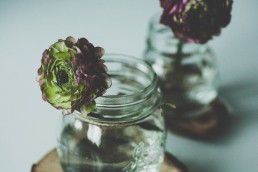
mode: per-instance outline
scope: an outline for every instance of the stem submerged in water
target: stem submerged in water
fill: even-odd
[[[183,40],[179,39],[179,41],[177,45],[177,51],[175,60],[175,64],[176,68],[180,67],[181,65],[181,60],[183,57],[183,48],[184,44]]]
[[[177,55],[180,56],[183,54],[183,48],[184,44],[183,40],[179,39],[179,41],[177,47],[178,48],[177,51]]]

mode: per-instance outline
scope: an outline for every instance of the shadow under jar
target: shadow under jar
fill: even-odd
[[[159,77],[159,85],[161,90],[163,103],[166,103],[175,105],[176,109],[167,115],[174,115],[178,117],[191,117],[200,115],[202,112],[206,111],[210,103],[217,98],[217,78],[218,74],[214,56],[207,44],[202,44],[186,43],[174,37],[172,30],[168,27],[159,23],[160,18],[160,14],[156,14],[151,20],[149,26],[149,31],[147,41],[147,47],[144,54],[145,61],[149,62]]]
[[[105,95],[96,99],[97,105],[97,109],[86,117],[82,117],[79,112],[74,113],[68,116],[63,117],[62,129],[58,141],[57,151],[64,171],[69,172],[158,172],[164,157],[165,133],[164,121],[158,108],[160,101],[160,94],[157,89],[157,77],[150,66],[141,60],[127,56],[110,54],[103,57],[109,70],[109,73],[112,79],[112,86],[107,91]]]

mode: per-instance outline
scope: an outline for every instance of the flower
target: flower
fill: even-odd
[[[107,68],[104,64],[104,60],[101,59],[104,53],[104,49],[100,47],[96,47],[84,38],[76,39],[70,36],[65,39],[67,40],[59,40],[43,52],[40,68],[38,70],[38,80],[42,93],[43,100],[48,102],[57,109],[62,109],[64,114],[70,114],[76,110],[80,111],[82,114],[86,115],[91,112],[96,108],[95,98],[102,96],[111,85],[111,79],[107,73]]]
[[[220,34],[222,28],[227,26],[230,22],[231,18],[232,0],[160,0],[161,7],[163,8],[163,13],[160,21],[161,23],[170,27],[174,33],[175,36],[187,42],[205,43],[209,40],[214,36]]]

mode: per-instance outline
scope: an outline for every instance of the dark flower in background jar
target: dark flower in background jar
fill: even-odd
[[[170,27],[174,33],[175,36],[187,42],[192,42],[204,44],[209,40],[214,36],[220,34],[222,28],[227,26],[230,22],[231,18],[232,0],[160,0],[161,7],[163,8],[163,13],[160,21],[161,23]]]
[[[59,40],[48,49],[44,51],[41,62],[41,66],[38,70],[38,80],[42,93],[43,99],[48,102],[57,109],[62,109],[64,114],[70,114],[74,111],[77,110],[86,115],[91,112],[96,108],[95,98],[102,96],[111,85],[111,79],[107,73],[107,68],[104,64],[104,60],[101,59],[104,53],[104,49],[100,47],[96,47],[84,38],[76,39],[68,36],[66,40]]]

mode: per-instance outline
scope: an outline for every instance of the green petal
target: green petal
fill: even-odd
[[[66,109],[71,108],[71,102],[69,101],[61,102],[57,101],[57,102],[50,103],[55,107],[57,107],[62,109]]]
[[[64,102],[57,104],[57,108],[58,107],[62,109],[66,109],[71,108],[71,102]]]
[[[54,48],[60,52],[68,52],[68,48],[65,44],[64,42],[56,42],[53,46]]]
[[[55,100],[53,98],[53,102],[61,103],[64,102],[68,102],[69,101],[71,96],[69,95],[67,96],[60,94],[59,95]]]
[[[66,52],[62,53],[58,53],[54,55],[57,59],[65,60],[66,61],[70,61],[70,54]]]
[[[55,54],[59,53],[59,51],[53,47],[51,47],[49,54],[51,56],[55,55]]]
[[[51,100],[55,100],[57,97],[58,95],[59,97],[59,93],[63,91],[57,86],[55,86],[51,87],[47,86],[41,91],[46,94],[47,99],[51,101]]]

